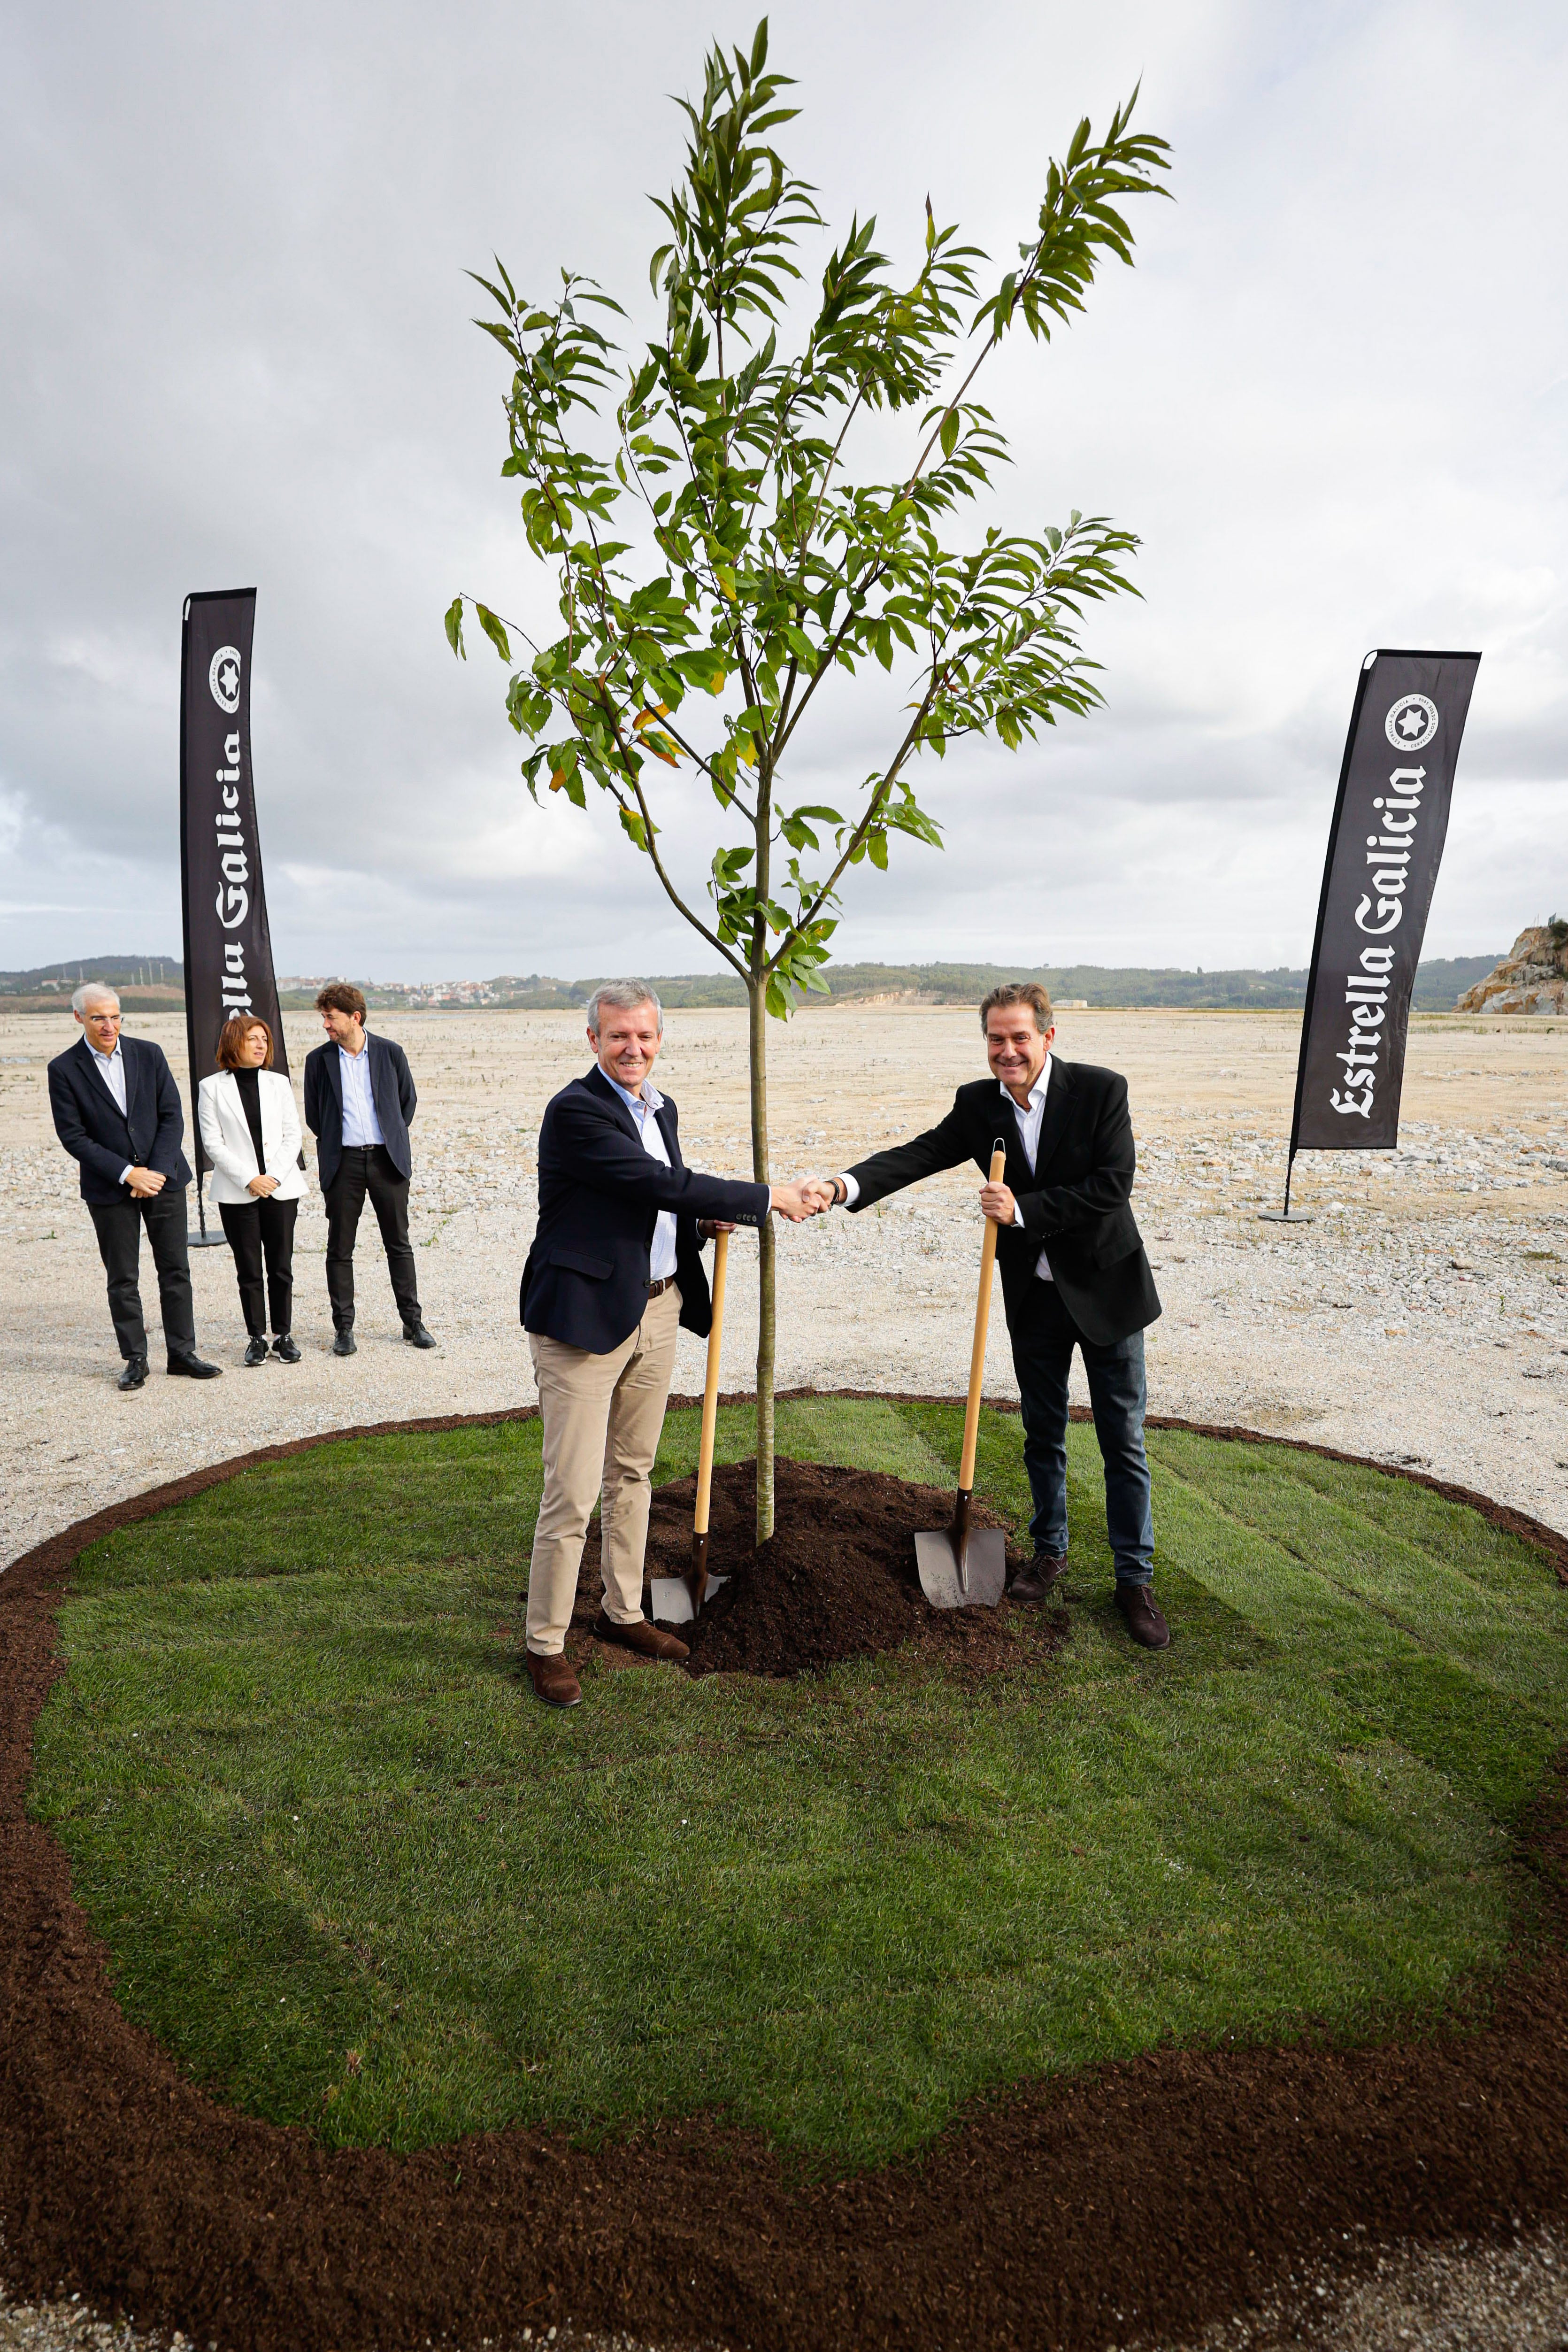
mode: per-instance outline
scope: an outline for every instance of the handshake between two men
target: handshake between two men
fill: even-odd
[[[773,1188],[773,1206],[789,1221],[803,1221],[839,1206],[862,1206],[857,1178],[846,1173],[837,1177],[814,1176],[804,1178],[792,1186]],[[1015,1194],[1005,1181],[993,1184],[988,1181],[978,1187],[977,1202],[983,1215],[1004,1226],[1015,1223],[1018,1204]]]
[[[775,1186],[706,1176],[684,1164],[675,1104],[651,1082],[664,1032],[662,1007],[643,982],[604,984],[589,1000],[587,1034],[595,1066],[547,1106],[538,1144],[538,1222],[518,1301],[539,1391],[545,1479],[527,1589],[527,1663],[536,1696],[555,1706],[578,1704],[581,1690],[563,1651],[590,1516],[601,1496],[603,1598],[595,1633],[650,1659],[682,1659],[686,1645],[644,1618],[641,1602],[652,1477],[680,1327],[706,1339],[713,1319],[701,1248],[715,1232],[760,1224],[770,1213],[797,1223],[840,1206],[854,1213],[926,1178],[972,1160],[984,1174],[978,1206],[998,1226],[998,1262],[1021,1402],[1035,1558],[1009,1589],[1015,1601],[1042,1602],[1067,1569],[1066,1432],[1071,1354],[1082,1351],[1103,1463],[1116,1603],[1135,1643],[1163,1650],[1171,1635],[1153,1596],[1153,1528],[1143,1430],[1145,1399],[1143,1329],[1162,1312],[1130,1204],[1136,1160],[1124,1077],[1055,1056],[1051,1000],[1035,982],[994,989],[979,1008],[989,1076],[958,1087],[951,1110],[935,1128],[839,1173]],[[1003,1181],[988,1181],[997,1139],[1007,1146]]]

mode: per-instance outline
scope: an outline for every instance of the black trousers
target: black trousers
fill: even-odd
[[[383,1145],[344,1148],[338,1173],[325,1192],[328,1225],[326,1276],[334,1324],[338,1330],[351,1328],[354,1318],[353,1251],[361,1215],[367,1193],[376,1216],[385,1251],[394,1298],[405,1327],[423,1319],[417,1294],[415,1261],[408,1235],[409,1180],[401,1176]]]
[[[244,1319],[249,1337],[266,1337],[269,1304],[274,1336],[291,1332],[293,1284],[292,1255],[298,1200],[281,1201],[273,1196],[246,1203],[221,1202],[219,1208],[224,1230],[233,1251]]]
[[[1107,1529],[1117,1580],[1145,1585],[1153,1580],[1154,1547],[1150,1477],[1143,1437],[1146,1391],[1144,1333],[1141,1329],[1108,1345],[1089,1341],[1069,1315],[1055,1284],[1037,1279],[1031,1281],[1009,1324],[1014,1365],[1020,1390],[1024,1459],[1035,1507],[1030,1531],[1037,1554],[1057,1556],[1068,1551],[1067,1434],[1071,1362],[1076,1346],[1083,1360],[1104,1472]]]
[[[170,1356],[195,1353],[192,1286],[187,1246],[187,1204],[185,1189],[168,1182],[155,1197],[89,1204],[107,1276],[110,1310],[121,1355],[127,1360],[148,1355],[148,1342],[139,1286],[140,1239],[144,1223],[156,1269],[164,1338]]]

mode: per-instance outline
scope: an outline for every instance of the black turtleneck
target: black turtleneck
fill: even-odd
[[[267,1172],[264,1149],[259,1092],[259,1071],[254,1067],[237,1067],[234,1072],[246,1118],[252,1138],[256,1159],[258,1174]]]

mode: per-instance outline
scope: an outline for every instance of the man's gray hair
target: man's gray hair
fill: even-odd
[[[600,1009],[604,1006],[630,1012],[645,1003],[651,1003],[654,1009],[660,1035],[663,1032],[663,1009],[656,992],[651,985],[634,979],[601,982],[591,993],[586,1006],[587,1027],[596,1035],[600,1033]]]
[[[80,986],[72,993],[71,1003],[73,1012],[78,1015],[85,1013],[89,1001],[98,998],[109,998],[118,1005],[120,1002],[118,991],[103,982],[89,982]]]

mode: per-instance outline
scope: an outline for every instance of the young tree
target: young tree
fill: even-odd
[[[843,872],[864,860],[885,870],[892,834],[939,846],[939,828],[915,796],[915,757],[990,733],[1013,749],[1063,711],[1084,715],[1100,700],[1075,630],[1085,604],[1129,587],[1119,567],[1137,542],[1103,519],[1080,516],[1032,537],[988,527],[955,547],[941,535],[959,501],[988,488],[1008,445],[971,388],[988,356],[1019,319],[1041,341],[1079,310],[1103,255],[1133,257],[1120,201],[1159,189],[1166,142],[1129,127],[1136,91],[1097,142],[1086,119],[1048,178],[1035,228],[993,292],[977,299],[981,253],[926,213],[920,266],[902,283],[875,247],[876,219],[855,220],[831,258],[793,357],[780,352],[779,334],[804,236],[825,226],[808,184],[790,172],[771,137],[798,110],[779,102],[789,79],[768,70],[766,18],[748,52],[710,53],[700,105],[680,101],[689,127],[685,176],[658,208],[667,231],[649,267],[664,329],[624,367],[601,320],[626,313],[591,281],[566,272],[553,303],[526,298],[497,259],[497,281],[476,277],[497,314],[477,320],[508,359],[504,476],[517,478],[529,548],[558,570],[564,633],[546,646],[465,593],[445,614],[453,652],[463,656],[465,606],[509,667],[514,639],[528,648],[506,694],[510,723],[532,746],[521,768],[536,801],[541,781],[583,808],[590,786],[611,796],[626,835],[681,915],[747,986],[753,1176],[769,1178],[766,1024],[823,981]],[[790,803],[787,773],[822,682],[871,658],[912,673],[894,742],[842,807]],[[660,768],[705,777],[718,813],[704,908],[690,903],[669,869],[661,833]],[[766,1221],[760,1234],[757,1511],[759,1541],[773,1526],[774,1238]],[[856,480],[850,467],[851,428],[875,408],[917,414],[908,469],[894,481]],[[964,309],[977,302],[967,327],[975,355],[958,375]]]

